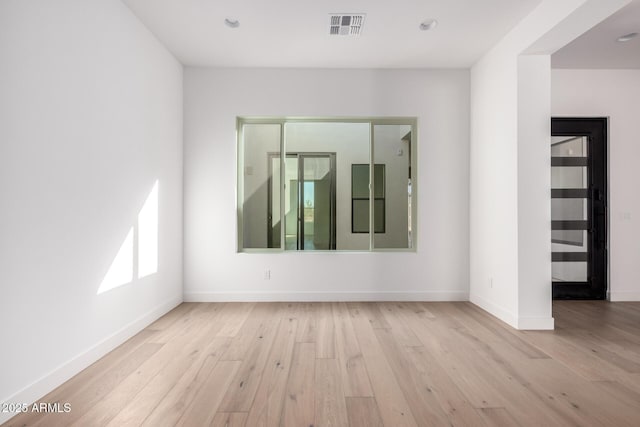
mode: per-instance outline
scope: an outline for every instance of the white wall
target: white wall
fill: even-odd
[[[540,5],[473,66],[471,71],[470,224],[470,300],[515,327],[527,329],[546,329],[554,327],[551,311],[550,203],[549,116],[550,71],[548,55],[623,6],[629,0],[543,0]]]
[[[614,301],[640,300],[640,265],[638,261],[640,254],[640,193],[636,185],[640,182],[640,173],[638,169],[638,160],[640,156],[639,132],[637,126],[640,115],[640,70],[582,70],[558,69],[551,72],[551,85],[552,115],[557,116],[594,117],[609,117],[608,163],[609,167],[609,298]]]
[[[518,328],[553,328],[551,280],[551,206],[550,192],[551,184],[550,105],[550,55],[523,55],[518,58],[518,143],[517,151],[518,189]]]
[[[181,301],[182,101],[182,67],[119,0],[75,0],[45,1],[3,0],[0,4],[0,210],[0,321],[3,329],[0,356],[0,402],[27,402],[37,399]],[[99,295],[96,291],[156,180],[159,186],[159,272]],[[0,414],[1,423],[8,414]]]
[[[468,208],[469,74],[467,70],[423,71],[260,69],[189,69],[185,70],[185,299],[190,300],[267,299],[384,299],[407,298],[432,299],[466,299],[468,294]],[[418,116],[418,249],[416,253],[285,253],[274,254],[236,253],[236,220],[235,201],[236,159],[235,116]],[[264,271],[271,269],[271,281],[264,280]]]

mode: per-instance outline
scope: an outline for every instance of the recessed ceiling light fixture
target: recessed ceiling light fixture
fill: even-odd
[[[617,40],[619,42],[625,42],[630,40],[638,36],[638,34],[637,32],[633,32],[619,37]]]
[[[225,24],[226,25],[231,28],[235,28],[239,27],[240,24],[238,20],[237,19],[225,18],[224,22]]]
[[[422,22],[419,27],[421,31],[427,31],[433,29],[438,26],[438,21],[434,19],[429,19]]]

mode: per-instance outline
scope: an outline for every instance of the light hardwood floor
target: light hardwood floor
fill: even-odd
[[[322,426],[617,426],[640,426],[640,303],[573,302],[554,302],[555,331],[522,332],[514,330],[469,303],[184,303],[41,400],[72,404],[70,414],[20,414],[5,425],[18,426],[257,426],[317,427]]]

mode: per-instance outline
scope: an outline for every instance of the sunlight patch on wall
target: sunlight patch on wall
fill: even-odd
[[[133,279],[133,256],[134,252],[133,248],[134,242],[133,236],[134,232],[133,226],[129,231],[101,284],[98,290],[98,295],[115,288],[131,282]]]
[[[143,277],[156,273],[158,268],[158,182],[156,181],[138,216],[138,279]]]
[[[158,272],[158,181],[156,180],[141,209],[138,214],[136,221],[129,231],[125,239],[111,264],[98,289],[97,294],[101,294],[118,287],[132,283],[135,277],[139,279]]]

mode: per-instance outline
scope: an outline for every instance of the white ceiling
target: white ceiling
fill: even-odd
[[[409,68],[432,67],[469,67],[534,8],[542,0],[229,0],[122,0],[183,64],[190,66],[236,67],[311,67],[334,68]],[[357,37],[329,36],[329,13],[366,13],[362,35]],[[439,22],[435,30],[419,31],[419,23],[429,18],[435,18]],[[239,20],[240,28],[232,29],[224,25],[225,17]]]
[[[640,33],[640,0],[634,1],[599,24],[569,44],[552,55],[552,68],[619,69],[629,68],[634,69],[640,69],[640,36],[626,42],[617,42],[617,37],[634,32]]]

